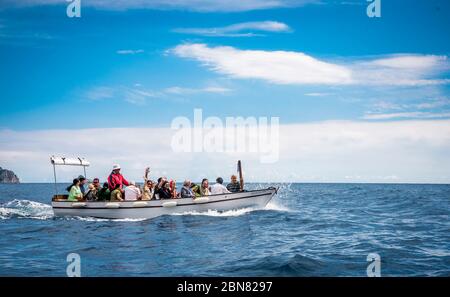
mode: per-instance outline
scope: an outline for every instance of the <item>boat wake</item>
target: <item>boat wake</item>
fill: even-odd
[[[14,200],[8,202],[0,205],[0,219],[23,218],[37,219],[42,220],[49,219],[54,217],[53,211],[51,205],[40,203],[35,201],[14,199]]]
[[[240,216],[255,210],[257,210],[253,208],[242,208],[242,209],[223,211],[224,212],[213,210],[209,210],[205,212],[189,211],[178,213],[176,213],[170,214],[175,216],[190,215],[205,216],[222,217],[233,217]]]
[[[235,217],[239,216],[244,215],[253,211],[262,210],[279,211],[283,212],[287,212],[292,211],[284,206],[279,204],[275,201],[271,201],[263,208],[245,208],[233,210],[223,211],[209,210],[205,212],[187,211],[189,212],[173,213],[172,215],[180,216],[181,215],[194,215],[203,216],[224,217]]]

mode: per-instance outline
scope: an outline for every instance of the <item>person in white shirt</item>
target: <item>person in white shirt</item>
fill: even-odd
[[[137,187],[134,181],[130,181],[132,182],[129,182],[129,186],[126,187],[124,192],[125,194],[125,200],[129,201],[132,200],[136,200],[141,199],[141,192],[139,188],[140,187]]]
[[[220,177],[218,177],[215,184],[211,186],[211,195],[220,194],[231,193],[223,184],[223,179]]]

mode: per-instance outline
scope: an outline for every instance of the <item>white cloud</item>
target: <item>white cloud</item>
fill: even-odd
[[[129,103],[136,105],[145,105],[147,102],[147,98],[153,98],[157,96],[153,94],[145,91],[136,90],[132,89],[128,89],[124,91],[124,100]]]
[[[362,119],[369,120],[380,120],[399,119],[403,118],[414,119],[421,119],[444,118],[450,118],[450,112],[435,113],[429,112],[401,112],[399,113],[370,113],[363,116]]]
[[[240,153],[229,154],[213,153],[173,153],[170,144],[174,131],[168,128],[119,128],[97,129],[16,131],[6,130],[0,131],[0,164],[4,167],[14,170],[23,181],[52,181],[52,174],[49,161],[49,155],[84,156],[90,160],[93,166],[88,169],[88,177],[99,176],[103,181],[109,172],[113,163],[120,163],[126,177],[140,181],[145,167],[152,166],[152,179],[163,174],[178,180],[188,177],[196,181],[206,176],[212,179],[220,175],[225,178],[235,172],[235,160],[243,159],[246,181],[273,181],[390,182],[450,182],[450,120],[425,120],[417,121],[376,122],[332,121],[303,124],[280,125],[280,147],[279,162],[272,164],[260,164],[260,154]],[[81,172],[74,168],[64,168],[59,172],[60,180],[67,181]]]
[[[117,54],[124,55],[132,55],[142,53],[145,51],[141,49],[137,49],[139,50],[120,50],[116,51]]]
[[[228,46],[209,47],[205,44],[182,44],[168,51],[180,57],[197,60],[213,71],[235,78],[244,79],[259,79],[278,84],[294,84],[303,85],[307,84],[324,85],[366,85],[417,86],[443,84],[450,83],[450,79],[429,78],[449,68],[447,57],[441,56],[397,55],[380,59],[362,60],[336,63],[322,60],[300,52],[288,51],[242,50]]]
[[[408,55],[394,55],[390,57],[366,61],[360,61],[353,66],[355,74],[361,82],[373,85],[413,86],[437,85],[450,83],[450,79],[432,78],[432,77],[444,72],[449,69],[449,64],[446,56],[426,55]]]
[[[303,94],[306,96],[313,97],[324,97],[332,95],[331,93],[325,93],[317,92],[313,92],[311,93],[307,93]]]
[[[352,82],[351,71],[345,67],[338,65],[321,61],[305,54],[298,52],[274,51],[250,50],[240,50],[229,46],[209,47],[204,44],[185,44],[175,47],[172,51],[175,55],[186,58],[196,59],[212,70],[232,77],[246,79],[261,79],[280,84],[348,84]]]
[[[403,105],[398,104],[396,103],[384,101],[380,101],[373,104],[373,106],[374,108],[379,111],[392,110],[399,110],[403,109]]]
[[[111,10],[140,9],[181,10],[186,10],[202,12],[234,12],[265,9],[289,7],[296,7],[311,3],[319,3],[322,1],[314,0],[229,0],[225,1],[211,0],[113,0],[83,0],[81,5],[88,7],[94,7],[98,9]],[[12,0],[3,0],[0,7],[23,7],[39,5],[57,5],[66,3],[62,0],[24,0],[20,1]]]
[[[157,98],[162,99],[160,98],[170,99],[175,96],[180,96],[193,95],[205,93],[214,94],[226,94],[232,91],[232,89],[213,84],[198,88],[194,88],[175,86],[170,87],[157,91],[145,88],[140,84],[138,83],[133,85],[133,87],[121,86],[110,87],[106,86],[93,87],[82,94],[82,98],[95,101],[105,100],[109,99],[114,100],[124,100],[124,101],[134,105],[142,106],[147,104],[149,100]]]
[[[431,99],[429,98],[423,99],[419,98],[413,99],[411,103],[407,103],[403,101],[403,103],[399,103],[381,100],[371,105],[372,110],[367,112],[363,119],[383,119],[406,118],[440,118],[447,117],[450,112],[449,108],[450,106],[450,99],[443,97],[439,97]],[[388,111],[397,111],[394,113],[388,113]],[[418,99],[422,102],[417,103]],[[427,109],[427,113],[423,111]],[[396,98],[395,94],[393,97]]]
[[[82,96],[82,97],[90,100],[97,101],[109,99],[117,99],[124,100],[129,103],[136,105],[144,105],[147,103],[147,99],[161,97],[163,94],[149,90],[145,90],[139,87],[131,88],[123,86],[112,87],[106,86],[101,86],[99,87],[94,87],[86,91]]]
[[[231,91],[231,89],[223,87],[215,86],[206,87],[202,88],[189,88],[174,86],[175,87],[170,87],[163,90],[164,93],[170,94],[183,95],[187,94],[206,93],[215,93],[222,94],[227,93]]]
[[[431,109],[443,107],[450,106],[450,99],[444,98],[446,99],[441,99],[433,100],[429,102],[424,102],[416,105],[416,108],[421,109]]]
[[[209,28],[177,28],[172,31],[179,33],[199,35],[206,36],[216,36],[239,37],[246,37],[253,36],[257,35],[251,32],[254,31],[277,32],[286,32],[290,31],[289,26],[283,23],[274,21],[263,21],[259,22],[249,22],[239,23],[223,27]]]
[[[410,55],[406,56],[398,55],[399,56],[388,57],[390,58],[377,59],[366,63],[366,65],[371,65],[397,69],[412,69],[410,70],[419,69],[433,69],[440,66],[444,62],[448,59],[444,56],[428,55],[423,56],[417,55]]]

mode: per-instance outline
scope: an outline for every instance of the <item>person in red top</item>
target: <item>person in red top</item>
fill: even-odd
[[[120,189],[122,189],[123,185],[128,186],[129,186],[129,182],[124,178],[120,172],[121,167],[120,166],[119,164],[114,164],[113,167],[113,169],[111,173],[108,178],[108,186],[111,192],[112,191],[117,187],[115,186],[119,185]]]

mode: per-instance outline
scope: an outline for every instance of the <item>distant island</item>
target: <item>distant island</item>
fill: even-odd
[[[0,183],[20,183],[19,179],[16,174],[12,171],[10,170],[4,169],[0,167]]]

